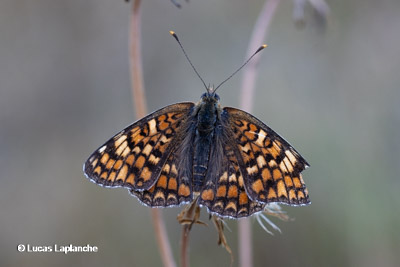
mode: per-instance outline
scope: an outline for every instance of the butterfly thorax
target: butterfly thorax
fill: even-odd
[[[200,135],[207,135],[213,131],[214,129],[218,114],[218,104],[219,98],[217,94],[204,93],[201,100],[198,104],[197,123],[197,129]]]
[[[198,104],[196,117],[197,121],[194,142],[193,172],[193,189],[195,193],[200,192],[203,187],[209,164],[209,157],[214,138],[214,133],[220,110],[218,105],[219,97],[214,93],[206,92],[208,93],[203,94],[201,100]]]

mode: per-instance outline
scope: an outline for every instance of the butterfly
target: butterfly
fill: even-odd
[[[160,109],[135,122],[115,135],[91,155],[84,165],[84,172],[90,180],[104,187],[123,187],[129,189],[131,194],[139,199],[141,203],[151,207],[170,207],[197,201],[200,206],[205,206],[210,213],[223,217],[237,218],[246,217],[263,210],[267,204],[273,202],[297,206],[310,204],[308,192],[303,180],[301,172],[310,165],[291,145],[264,123],[247,112],[231,107],[221,107],[219,103],[220,98],[216,93],[217,87],[206,86],[206,91],[197,104],[189,102],[173,104]]]

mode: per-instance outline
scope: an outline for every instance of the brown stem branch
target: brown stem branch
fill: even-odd
[[[266,1],[259,15],[251,36],[247,52],[247,58],[252,55],[257,48],[262,44],[266,37],[271,21],[279,3],[279,0],[266,0]],[[251,111],[254,97],[255,85],[256,77],[258,73],[257,68],[259,58],[257,54],[247,66],[243,73],[240,103],[240,108],[249,112]],[[252,236],[251,225],[249,219],[243,219],[238,222],[239,254],[239,266],[245,267],[249,267],[253,266],[252,249]]]
[[[189,254],[187,250],[188,250],[189,246],[189,240],[190,226],[188,225],[183,225],[182,229],[181,244],[181,249],[180,256],[181,254],[180,266],[183,267],[188,267],[189,265]]]
[[[132,99],[137,118],[140,118],[145,116],[147,112],[146,100],[144,92],[143,71],[142,67],[141,46],[141,15],[140,8],[141,0],[134,0],[132,4],[131,10],[130,31],[130,57],[131,79]]]
[[[189,245],[189,236],[191,228],[194,224],[200,224],[205,225],[204,223],[198,220],[200,217],[200,208],[197,204],[198,198],[195,198],[190,205],[187,205],[178,216],[177,219],[180,224],[182,224],[181,250],[180,253],[180,267],[189,267],[189,255],[188,251]]]
[[[253,30],[248,47],[247,52],[246,58],[250,57],[256,50],[264,41],[268,32],[269,27],[273,16],[274,15],[280,0],[267,0],[264,5],[259,15]],[[255,85],[257,73],[257,67],[259,60],[259,55],[256,55],[247,65],[243,72],[242,84],[241,97],[240,107],[250,113],[254,97]]]
[[[248,219],[241,219],[238,223],[238,235],[239,249],[238,247],[239,253],[239,266],[244,267],[249,266],[249,267],[253,266],[252,253],[252,243],[251,232],[252,234],[250,220]]]
[[[141,0],[135,0],[132,4],[130,26],[130,62],[132,99],[137,118],[143,117],[147,114],[146,100],[144,92],[143,74],[141,52],[141,17],[140,8]],[[175,267],[176,265],[172,255],[172,253],[168,238],[164,221],[160,209],[151,209],[152,218],[156,237],[164,267]]]
[[[160,210],[159,209],[153,208],[151,211],[154,227],[155,233],[160,251],[162,259],[163,265],[166,267],[176,267],[176,264],[173,257],[171,248],[169,242],[164,221]]]

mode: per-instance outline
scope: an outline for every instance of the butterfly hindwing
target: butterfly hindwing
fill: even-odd
[[[108,141],[91,155],[84,165],[84,172],[89,179],[98,184],[111,187],[124,187],[135,190],[142,190],[149,189],[156,181],[159,177],[164,165],[173,149],[175,141],[185,134],[185,122],[194,105],[193,103],[178,103],[161,109],[147,116],[127,127]]]
[[[215,141],[211,149],[209,169],[205,179],[205,183],[199,197],[199,204],[206,206],[210,212],[218,214],[219,216],[235,218],[246,217],[256,212],[263,210],[265,204],[256,202],[249,199],[245,189],[244,178],[239,167],[239,163],[233,148],[230,144],[229,139],[229,132],[221,125],[217,125],[215,133]]]
[[[180,158],[177,154],[178,149],[175,149],[169,156],[163,167],[160,175],[156,183],[151,188],[142,191],[130,190],[130,193],[135,196],[144,204],[151,207],[159,207],[176,206],[181,204],[190,202],[192,199],[192,187],[190,179],[183,179],[184,175],[178,174],[179,170]]]
[[[301,173],[309,164],[295,150],[292,146],[270,128],[255,117],[243,111],[233,108],[224,108],[221,116],[223,124],[231,130],[236,148],[235,149],[239,162],[240,169],[244,177],[244,182],[248,196],[253,200],[264,203],[277,202],[293,205],[304,205],[310,203],[307,189],[302,178]]]
[[[250,200],[245,190],[243,177],[239,169],[236,157],[234,155],[232,150],[226,151],[227,155],[224,159],[222,167],[219,173],[214,180],[208,180],[201,193],[199,199],[199,203],[207,207],[210,212],[218,214],[219,216],[235,218],[246,217],[256,212],[262,211],[265,205],[265,204]]]

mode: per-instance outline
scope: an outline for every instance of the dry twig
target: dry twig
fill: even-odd
[[[130,57],[131,77],[132,85],[131,87],[132,91],[133,103],[137,118],[144,117],[147,112],[144,90],[141,50],[141,17],[140,8],[141,0],[134,0],[132,4],[130,27]],[[165,225],[160,209],[151,209],[151,211],[155,234],[160,251],[163,265],[169,267],[175,267],[176,264],[173,258],[171,248],[169,243]]]
[[[264,41],[268,31],[270,23],[279,3],[279,0],[267,0],[264,5],[259,15],[249,42],[246,58],[250,56]],[[253,100],[254,98],[255,84],[257,73],[258,57],[255,57],[247,66],[243,73],[241,94],[240,101],[240,108],[249,112],[251,111]],[[251,225],[249,219],[243,219],[238,222],[239,248],[239,266],[245,267],[249,267],[253,266],[252,253]]]
[[[183,225],[182,230],[181,244],[180,261],[180,265],[183,267],[189,267],[189,255],[188,251],[189,245],[189,237],[190,231],[194,223],[195,224],[199,224],[207,226],[203,221],[199,221],[200,215],[200,208],[197,204],[198,198],[195,198],[191,204],[187,205],[177,217],[178,222]]]

